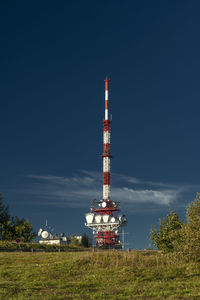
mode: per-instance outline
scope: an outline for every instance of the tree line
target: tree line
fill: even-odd
[[[178,215],[173,209],[170,205],[170,210],[168,215],[164,218],[161,218],[157,227],[153,226],[150,232],[150,238],[156,248],[166,253],[172,252],[173,253],[182,255],[185,259],[190,260],[199,260],[200,254],[200,193],[198,192],[194,201],[187,206],[186,213],[186,222],[183,222]]]

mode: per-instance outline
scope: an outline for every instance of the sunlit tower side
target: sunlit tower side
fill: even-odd
[[[116,213],[120,211],[119,207],[119,203],[115,202],[110,199],[110,161],[111,157],[110,150],[110,124],[111,122],[109,118],[109,102],[108,104],[109,96],[109,78],[105,78],[105,118],[103,121],[103,156],[102,154],[103,162],[103,198],[97,203],[97,207],[95,207],[95,201],[92,202],[91,212],[86,214],[86,221],[85,225],[93,230],[93,235],[96,240],[96,246],[102,248],[122,248],[122,244],[119,238],[119,227],[127,225],[127,220],[125,215],[120,214],[116,217]]]

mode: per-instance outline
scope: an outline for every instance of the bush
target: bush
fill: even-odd
[[[183,223],[180,219],[177,213],[173,211],[172,207],[170,207],[170,212],[165,218],[161,218],[159,221],[159,229],[157,229],[154,225],[150,232],[150,238],[153,243],[153,244],[158,250],[162,250],[164,252],[173,252],[175,249],[174,240],[178,241],[181,237],[180,236],[180,230],[182,227]]]
[[[159,230],[154,226],[151,230],[150,237],[154,245],[160,250],[164,252],[173,252],[178,255],[187,260],[200,261],[200,193],[198,192],[195,199],[192,203],[188,205],[187,209],[186,214],[187,223],[184,224],[180,219],[178,215],[171,209],[169,214],[163,219],[160,219],[159,224]]]
[[[200,193],[197,193],[195,200],[190,204],[189,205],[187,209],[186,214],[187,223],[182,226],[180,233],[180,239],[174,240],[173,244],[176,251],[178,253],[182,254],[188,260],[200,260]]]

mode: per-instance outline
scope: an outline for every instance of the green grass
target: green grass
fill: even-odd
[[[128,252],[112,251],[108,252],[98,252],[32,253],[0,253],[0,298],[5,300],[14,299],[20,300],[21,299],[86,299],[200,299],[200,263],[186,263],[158,252],[150,251],[142,252],[136,251]]]

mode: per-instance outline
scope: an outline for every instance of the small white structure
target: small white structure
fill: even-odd
[[[47,223],[46,221],[46,226],[44,228],[40,228],[38,232],[38,236],[40,237],[39,243],[41,244],[52,245],[63,245],[68,244],[70,243],[70,239],[65,236],[64,237],[64,233],[60,234],[61,235],[53,234],[50,229],[50,228],[47,227]]]
[[[63,237],[59,238],[46,239],[42,239],[38,242],[41,244],[52,245],[63,245],[68,244],[67,238],[66,237]]]

